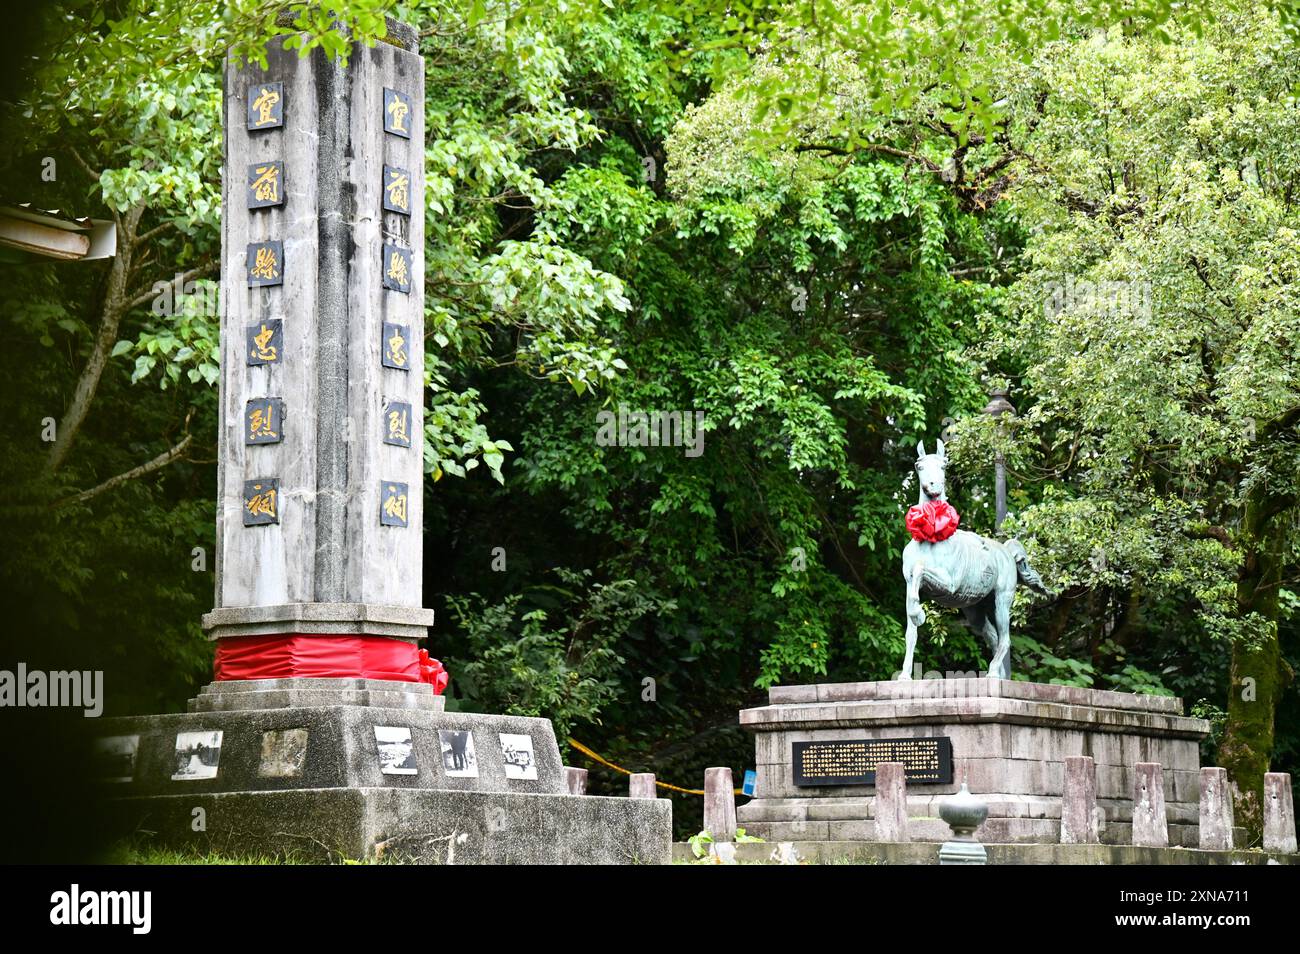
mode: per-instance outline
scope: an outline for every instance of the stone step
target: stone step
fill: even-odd
[[[200,695],[188,703],[188,712],[203,712],[256,710],[298,707],[353,706],[441,711],[444,703],[443,697],[428,695],[424,696],[406,692],[281,690],[277,691]]]
[[[1159,696],[1010,680],[979,678],[947,678],[943,679],[897,680],[786,686],[774,686],[769,689],[769,704],[787,704],[926,700],[941,699],[998,698],[1182,715],[1184,710],[1182,700],[1175,697]]]
[[[399,680],[387,680],[360,678],[320,678],[302,677],[298,678],[280,678],[249,680],[222,680],[210,682],[201,688],[200,694],[250,692],[290,689],[335,690],[398,690],[424,694],[432,694],[432,688],[429,684]]]
[[[354,706],[442,711],[445,704],[443,697],[434,694],[431,686],[425,683],[355,678],[303,678],[230,681],[215,681],[205,686],[187,704],[188,712],[204,712],[275,709],[293,707]]]
[[[756,799],[737,807],[737,819],[747,824],[766,822],[799,821],[856,821],[874,818],[874,798],[862,799]],[[1060,798],[997,794],[979,796],[988,807],[991,818],[1041,818],[1059,821],[1061,813]],[[909,796],[907,801],[910,818],[938,817],[939,807],[947,796]],[[1197,824],[1199,820],[1198,805],[1179,803],[1166,803],[1166,816],[1171,824]],[[1097,803],[1111,820],[1126,818],[1131,810],[1132,799],[1101,799]]]
[[[874,841],[876,836],[875,820],[839,821],[807,821],[786,821],[746,822],[743,826],[748,834],[761,837],[770,842],[791,841]],[[989,818],[976,832],[977,839],[986,844],[1058,844],[1060,834],[1059,819],[1009,818]],[[908,831],[910,840],[920,842],[943,842],[951,839],[952,831],[942,820],[935,818],[909,818]],[[1170,846],[1197,848],[1198,831],[1195,825],[1170,823],[1169,828]],[[1123,822],[1107,823],[1101,834],[1101,843],[1111,845],[1128,845],[1131,840],[1131,825]]]

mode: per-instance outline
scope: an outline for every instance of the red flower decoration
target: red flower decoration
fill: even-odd
[[[913,539],[922,542],[938,542],[948,539],[958,528],[959,516],[953,507],[946,501],[935,499],[910,508],[906,516],[906,526]]]
[[[439,660],[431,658],[426,649],[419,649],[419,655],[420,681],[431,684],[435,695],[442,695],[449,681],[449,675]]]

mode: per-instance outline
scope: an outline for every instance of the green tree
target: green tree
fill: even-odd
[[[1294,154],[1300,143],[1294,94],[1300,62],[1279,18],[1258,5],[1245,5],[1197,34],[1179,30],[1171,43],[1119,29],[1049,46],[1011,82],[1016,147],[1022,155],[1013,207],[1031,237],[1011,299],[1015,321],[995,330],[1002,360],[1028,402],[1009,450],[1015,467],[1050,471],[1053,490],[1020,515],[1020,524],[1044,545],[1049,559],[1091,586],[1117,590],[1119,610],[1103,617],[1131,625],[1143,608],[1172,597],[1193,609],[1204,632],[1226,643],[1232,656],[1225,728],[1218,754],[1240,788],[1240,818],[1258,833],[1262,779],[1274,751],[1275,713],[1292,676],[1278,637],[1296,561],[1300,355],[1295,346],[1300,251]]]

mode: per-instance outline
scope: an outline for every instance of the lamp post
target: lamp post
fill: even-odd
[[[1000,449],[995,456],[995,530],[1000,530],[1007,514],[1007,492],[1005,458]],[[999,432],[1001,432],[1001,416],[1006,413],[1015,414],[1015,409],[1008,399],[1009,389],[995,386],[989,390],[989,402],[982,412],[992,416],[999,421]]]

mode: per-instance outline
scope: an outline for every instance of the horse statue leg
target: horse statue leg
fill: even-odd
[[[1014,584],[1009,588],[1004,590],[1000,589],[995,592],[992,623],[996,630],[997,648],[989,665],[988,678],[1009,680],[1011,676],[1010,655],[1010,637],[1009,630],[1011,605],[1014,594]]]
[[[924,565],[919,559],[909,570],[907,582],[906,611],[907,618],[906,637],[906,651],[900,680],[910,680],[919,626],[924,624],[926,617],[920,601],[920,587],[924,574]]]
[[[996,655],[999,642],[998,631],[994,623],[994,595],[990,595],[978,603],[962,609],[967,625],[972,631],[980,636],[985,643],[990,657]]]

